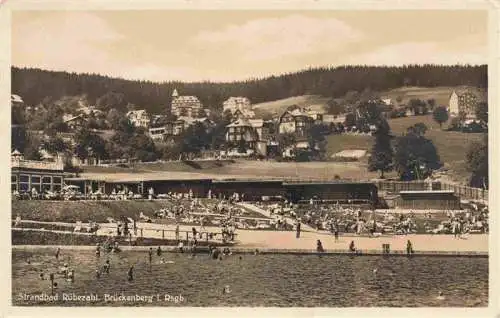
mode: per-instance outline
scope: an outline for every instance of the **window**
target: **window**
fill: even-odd
[[[51,189],[51,188],[50,184],[42,184],[42,190],[43,192],[50,191]]]
[[[12,183],[14,184],[11,184],[11,191],[17,191],[18,188],[16,183]]]
[[[29,183],[29,176],[27,175],[20,175],[20,182],[27,183]]]
[[[17,183],[17,175],[11,175],[11,182],[13,183]]]
[[[40,176],[31,176],[31,183],[39,184],[41,180]]]
[[[51,179],[53,179],[53,183],[56,184],[61,184],[62,182],[62,178],[60,177],[55,177],[55,176]]]
[[[41,186],[38,184],[32,184],[32,188],[35,188],[39,194],[41,191]]]
[[[53,191],[57,191],[55,192],[61,191],[61,185],[57,184],[54,184],[53,187]]]
[[[20,191],[23,191],[24,192],[29,190],[29,184],[25,183],[20,183],[19,185]]]
[[[49,176],[44,176],[42,179],[42,183],[45,184],[50,184],[51,182],[51,177]]]

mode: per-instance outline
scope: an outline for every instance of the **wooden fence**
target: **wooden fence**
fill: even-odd
[[[449,184],[445,183],[441,183],[441,190],[450,190],[454,191],[457,196],[462,199],[473,200],[477,200],[488,201],[489,196],[488,198],[489,191],[480,188],[476,188],[465,186]]]
[[[436,181],[431,183],[426,181],[398,181],[378,180],[374,181],[379,191],[384,191],[390,193],[398,193],[401,191],[415,191],[438,190],[447,190],[454,191],[457,196],[462,199],[488,201],[488,190],[459,185]]]

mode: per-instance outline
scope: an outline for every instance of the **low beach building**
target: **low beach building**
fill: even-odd
[[[57,157],[52,161],[41,161],[25,160],[23,155],[19,151],[15,150],[11,155],[11,191],[16,191],[21,193],[26,192],[32,192],[34,188],[39,193],[46,191],[60,191],[64,185],[64,166],[62,158]]]

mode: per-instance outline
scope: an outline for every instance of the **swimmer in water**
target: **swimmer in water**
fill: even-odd
[[[444,297],[442,291],[439,291],[438,294],[439,295],[435,298],[439,300],[443,300],[445,299],[445,295]]]
[[[231,293],[230,286],[228,285],[226,285],[223,289],[222,293],[224,294],[228,294]]]

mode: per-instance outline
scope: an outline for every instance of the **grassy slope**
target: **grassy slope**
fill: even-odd
[[[386,92],[382,92],[380,96],[383,98],[390,98],[395,101],[399,95],[402,99],[402,103],[407,104],[410,99],[416,98],[420,99],[425,100],[432,98],[436,100],[437,105],[447,106],[448,104],[449,98],[453,90],[460,90],[467,89],[477,93],[480,95],[479,90],[476,88],[464,86],[458,87],[437,87],[433,88],[417,87],[403,87],[387,91]]]
[[[275,101],[267,102],[253,105],[253,109],[256,113],[256,117],[263,116],[275,113],[280,114],[285,111],[287,107],[294,105],[298,105],[300,107],[310,107],[312,110],[319,111],[324,109],[324,105],[328,102],[329,98],[316,95],[305,95],[301,96],[292,97]]]
[[[390,98],[395,102],[398,96],[402,98],[401,104],[408,104],[409,100],[415,98],[427,100],[432,98],[436,100],[437,105],[447,106],[448,104],[449,97],[454,90],[462,90],[467,89],[476,92],[480,96],[485,96],[485,94],[481,93],[477,88],[465,86],[461,86],[459,87],[436,87],[432,88],[422,87],[403,87],[381,92],[379,94],[381,98]],[[279,114],[283,112],[287,107],[295,104],[301,107],[310,107],[315,111],[323,110],[329,98],[316,95],[305,95],[301,96],[296,96],[284,99],[268,102],[252,105],[257,117],[271,114],[275,112]],[[337,102],[343,103],[343,98],[336,98]]]
[[[112,217],[116,219],[122,216],[137,218],[142,210],[145,214],[151,216],[154,211],[165,207],[165,203],[158,201],[151,202],[149,201],[84,201],[34,201],[12,201],[12,216],[15,217],[18,213],[24,219],[43,221],[74,222],[78,220],[84,222],[91,220],[98,222],[107,222],[106,217]]]
[[[406,131],[407,127],[420,122],[424,123],[428,128],[426,136],[432,140],[437,148],[440,156],[446,167],[453,170],[454,174],[457,174],[457,180],[463,181],[463,179],[469,175],[465,169],[465,154],[470,144],[481,139],[481,134],[471,134],[445,131],[440,129],[438,124],[432,119],[432,115],[418,116],[393,119],[388,120],[394,135],[399,136]],[[328,137],[328,144],[327,153],[331,155],[344,149],[359,149],[370,150],[373,143],[374,137],[345,135],[332,135]]]

